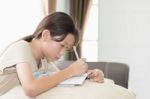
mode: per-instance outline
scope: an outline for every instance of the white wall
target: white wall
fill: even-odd
[[[43,16],[43,12],[41,8],[42,8],[41,4],[41,0],[7,0],[0,0],[0,52],[7,46],[11,43],[21,38],[26,35],[32,34],[37,26],[39,22]]]
[[[136,93],[137,97],[136,99],[150,99],[150,93],[149,95],[150,89],[150,72],[149,74],[150,68],[150,0],[100,0],[99,3],[99,33],[99,60],[102,61],[108,61],[123,62],[129,64],[130,68],[130,75],[129,88],[133,90]]]

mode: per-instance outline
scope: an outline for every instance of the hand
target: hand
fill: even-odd
[[[71,65],[67,68],[71,70],[72,76],[76,76],[81,75],[87,72],[88,70],[88,66],[86,62],[85,63],[85,59],[78,59],[78,60],[71,64]]]
[[[104,73],[99,69],[94,69],[92,70],[88,70],[88,77],[90,81],[92,81],[102,83],[104,82]]]

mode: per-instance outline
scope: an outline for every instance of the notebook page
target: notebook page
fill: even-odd
[[[73,85],[77,86],[78,85],[82,85],[86,78],[88,74],[86,73],[84,74],[83,75],[70,78],[60,83],[59,85]]]

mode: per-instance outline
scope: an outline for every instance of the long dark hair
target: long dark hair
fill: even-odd
[[[67,15],[66,13],[60,12],[55,12],[51,14],[50,14],[47,16],[40,22],[35,31],[32,35],[27,36],[23,38],[22,39],[26,41],[31,42],[33,38],[37,39],[41,38],[42,31],[45,29],[49,30],[51,34],[50,34],[53,38],[55,41],[59,42],[64,40],[66,36],[70,33],[70,34],[74,35],[75,39],[75,45],[77,44],[79,40],[79,36],[78,31],[71,17],[72,16]],[[60,38],[55,38],[56,36]]]

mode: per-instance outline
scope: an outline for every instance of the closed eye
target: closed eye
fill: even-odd
[[[63,49],[65,46],[66,45],[60,44],[60,45]]]
[[[66,44],[64,44],[60,43],[61,48],[65,48],[67,52],[73,51],[72,45],[70,48],[70,46],[66,46]]]

